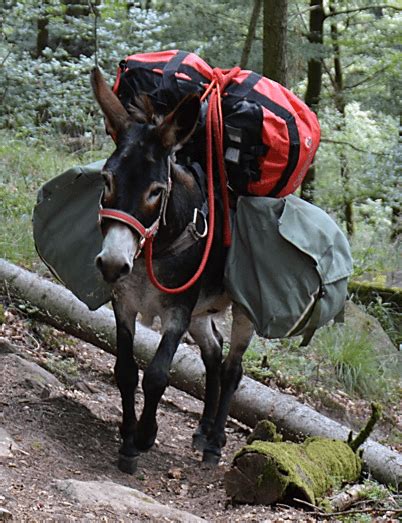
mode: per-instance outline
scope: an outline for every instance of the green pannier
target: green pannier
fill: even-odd
[[[35,244],[38,254],[54,275],[72,292],[93,311],[110,300],[111,294],[110,288],[104,281],[94,263],[96,255],[101,251],[103,238],[98,224],[98,214],[100,197],[104,187],[104,183],[100,173],[105,161],[103,160],[85,166],[72,168],[43,185],[38,194],[37,204],[34,209],[33,216],[33,231]]]
[[[280,338],[298,335],[304,335],[303,343],[307,344],[314,331],[342,313],[347,294],[347,280],[352,271],[352,259],[348,242],[345,236],[330,216],[321,209],[291,194],[285,198],[251,197],[240,197],[237,202],[232,244],[229,250],[225,271],[225,285],[233,301],[242,306],[255,327],[257,334],[266,338]]]

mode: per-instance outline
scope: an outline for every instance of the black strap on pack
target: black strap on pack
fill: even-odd
[[[228,95],[233,95],[238,98],[243,98],[247,99],[248,94],[251,92],[254,87],[262,77],[258,74],[252,71],[247,78],[241,83],[233,82],[225,89],[225,93],[230,94]]]
[[[300,345],[302,347],[307,346],[310,342],[313,336],[319,325],[321,316],[321,299],[325,294],[325,287],[321,282],[313,307],[306,325],[304,329],[302,341]]]
[[[284,188],[287,184],[297,165],[300,153],[300,139],[299,134],[294,116],[286,109],[266,96],[254,90],[254,87],[262,77],[256,73],[251,72],[247,78],[240,84],[234,82],[224,91],[234,97],[256,102],[264,107],[280,118],[285,121],[288,132],[290,145],[287,164],[275,186],[267,196],[272,197],[276,197]]]
[[[169,62],[168,61],[163,69],[162,85],[161,83],[161,88],[168,91],[172,90],[173,91],[177,90],[177,82],[176,78],[175,73],[178,72],[180,66],[189,53],[184,51],[179,51]]]

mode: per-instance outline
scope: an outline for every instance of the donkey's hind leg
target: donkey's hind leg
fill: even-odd
[[[249,344],[254,331],[253,325],[237,305],[233,303],[232,310],[232,316],[231,345],[229,353],[222,365],[221,372],[221,388],[219,402],[217,412],[214,423],[209,435],[207,445],[204,449],[203,456],[203,462],[213,465],[218,464],[221,454],[221,449],[226,444],[225,427],[232,397],[238,386],[242,376],[242,357]]]
[[[135,333],[135,321],[137,313],[133,310],[130,310],[128,303],[124,308],[119,300],[114,300],[113,305],[116,320],[117,340],[117,356],[114,370],[116,382],[121,394],[123,415],[120,430],[122,442],[119,452],[118,466],[121,471],[131,474],[135,472],[137,465],[137,458],[139,453],[134,442],[134,434],[137,422],[135,412],[135,393],[138,383],[138,366],[134,358],[133,351],[133,340]]]
[[[203,451],[207,444],[207,439],[213,424],[215,417],[219,398],[220,388],[220,378],[223,340],[216,328],[210,316],[201,316],[197,317],[193,317],[189,330],[195,341],[199,345],[206,372],[206,379],[204,403],[204,409],[198,426],[193,436],[193,449]]]

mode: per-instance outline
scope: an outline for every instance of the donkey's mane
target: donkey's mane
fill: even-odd
[[[136,122],[141,123],[145,123],[157,125],[163,121],[163,116],[155,112],[154,106],[149,96],[145,94],[142,94],[135,97],[134,104],[129,103],[127,110],[129,114]]]

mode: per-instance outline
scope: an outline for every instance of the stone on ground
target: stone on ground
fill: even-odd
[[[99,506],[108,506],[117,512],[130,512],[139,517],[149,518],[156,521],[160,520],[184,523],[197,523],[204,522],[205,520],[187,512],[164,505],[160,503],[151,497],[135,489],[121,485],[111,481],[82,481],[70,479],[68,480],[55,480],[55,487],[70,499],[85,506],[95,508]]]
[[[13,450],[15,450],[18,448],[16,444],[6,430],[0,427],[0,459],[3,458],[8,458],[13,456]]]
[[[62,383],[52,374],[34,362],[25,359],[15,354],[9,354],[4,357],[4,362],[8,362],[20,371],[21,380],[27,382],[32,386],[36,386],[40,388],[48,387],[49,386],[54,388],[63,387]]]

